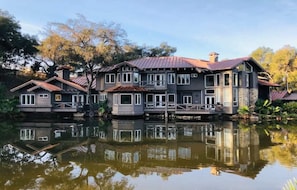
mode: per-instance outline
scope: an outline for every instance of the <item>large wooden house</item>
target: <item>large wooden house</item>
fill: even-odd
[[[181,57],[148,57],[130,61],[126,61],[113,66],[101,68],[96,83],[96,88],[101,96],[106,98],[112,110],[112,114],[118,116],[133,116],[147,114],[199,115],[206,114],[215,114],[219,113],[228,114],[236,114],[239,107],[246,105],[248,106],[253,105],[259,97],[264,98],[269,98],[269,87],[275,85],[267,81],[258,79],[258,75],[266,71],[252,58],[248,57],[218,61],[218,53],[211,53],[209,61],[193,59]]]
[[[70,78],[70,72],[69,68],[63,67],[57,71],[57,75],[44,81],[35,80],[31,80],[20,85],[10,90],[11,92],[15,92],[19,94],[19,103],[18,107],[21,112],[34,113],[76,113],[83,112],[83,106],[88,104],[87,91],[83,84],[80,84],[81,81],[77,80],[72,81]],[[98,94],[92,94],[94,100],[97,101],[99,96]]]

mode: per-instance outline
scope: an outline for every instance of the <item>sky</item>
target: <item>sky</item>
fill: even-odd
[[[210,51],[219,53],[219,59],[229,59],[249,56],[251,52],[260,47],[267,47],[271,48],[275,51],[286,45],[297,47],[297,0],[0,0],[0,9],[9,13],[20,23],[23,34],[37,35],[39,39],[43,39],[42,33],[47,25],[52,22],[65,23],[70,19],[76,19],[78,14],[85,16],[87,20],[98,23],[114,23],[119,24],[126,33],[129,41],[138,45],[144,45],[154,47],[165,41],[168,45],[178,48],[175,54],[177,56],[200,59],[208,59]]]

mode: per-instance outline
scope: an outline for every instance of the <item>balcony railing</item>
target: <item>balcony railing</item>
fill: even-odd
[[[140,84],[141,87],[144,87],[148,89],[159,90],[163,90],[167,89],[167,85],[165,80],[160,80],[162,81],[148,81],[150,82],[145,81],[141,81]]]

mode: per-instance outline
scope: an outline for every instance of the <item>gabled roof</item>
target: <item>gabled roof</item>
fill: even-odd
[[[167,68],[192,68],[196,67],[203,68],[207,68],[207,62],[196,59],[192,59],[188,58],[174,56],[170,56],[168,57],[147,57],[139,59],[128,61],[127,62],[133,66],[134,66],[142,70],[147,69]]]
[[[50,77],[52,78],[46,80],[45,82],[48,82],[46,83],[56,80],[60,82],[68,85],[78,90],[85,92],[87,92],[87,90],[78,84],[74,83],[75,82],[68,81],[62,78],[55,76],[54,77]]]
[[[42,88],[46,90],[51,92],[55,91],[59,91],[63,90],[61,88],[51,84],[47,83],[43,81],[33,80],[29,80],[31,81],[28,81],[10,90],[12,92],[14,92],[30,85],[33,87],[30,88],[26,90],[29,92],[33,91],[38,88]]]
[[[81,76],[71,79],[71,81],[81,86],[87,87],[88,83],[87,78],[84,76]],[[95,89],[96,87],[96,80],[94,80],[91,86],[91,89]],[[88,78],[90,79],[91,76],[89,74]]]
[[[271,94],[271,99],[272,101],[277,100],[282,100],[288,93],[286,90],[284,91],[272,91]]]
[[[211,62],[204,60],[196,59],[181,57],[174,56],[171,56],[167,57],[147,57],[129,61],[126,61],[112,66],[106,67],[100,69],[100,72],[109,72],[115,69],[117,69],[123,65],[128,65],[132,67],[135,67],[141,70],[149,69],[180,68],[195,68],[199,72],[207,70],[213,71],[220,70],[225,70],[232,69],[236,67],[246,61],[248,62],[252,62],[256,66],[258,70],[264,71],[263,67],[256,62],[252,57],[246,57],[227,60],[220,61],[216,62]]]
[[[208,64],[208,68],[211,70],[225,70],[232,69],[236,67],[242,63],[246,61],[253,62],[260,70],[264,70],[262,66],[257,63],[252,57],[241,57],[243,58],[238,58],[226,60],[216,62]]]
[[[132,86],[114,86],[116,87],[112,87],[106,90],[108,92],[147,92],[147,90],[146,89],[142,87]]]

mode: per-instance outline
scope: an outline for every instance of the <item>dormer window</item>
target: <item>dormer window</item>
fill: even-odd
[[[105,74],[105,83],[115,83],[115,74]]]
[[[132,71],[132,68],[128,66],[123,66],[122,69],[122,71]]]

